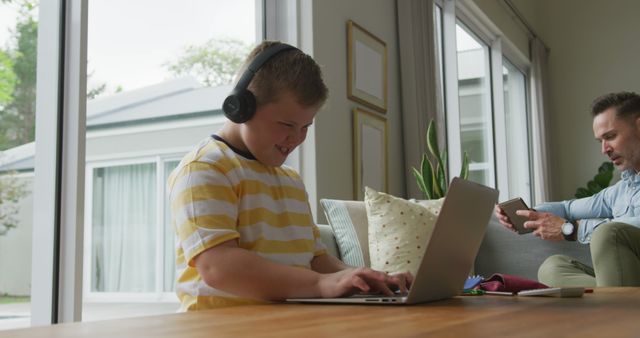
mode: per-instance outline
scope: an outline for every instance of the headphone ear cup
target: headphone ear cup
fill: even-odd
[[[244,106],[243,123],[248,121],[255,115],[256,109],[256,99],[254,95],[251,91],[247,90],[246,89],[243,96]]]
[[[240,91],[233,91],[225,100],[223,104],[223,110],[226,117],[233,122],[239,124],[250,120],[255,113],[256,107],[256,102],[255,97],[249,90],[244,90]]]

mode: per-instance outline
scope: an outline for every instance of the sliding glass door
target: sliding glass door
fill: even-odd
[[[36,107],[35,103],[38,32],[38,1],[1,1],[0,6],[0,330],[30,326],[31,315],[33,211],[34,207],[33,192],[34,187],[35,137]]]
[[[160,1],[90,0],[88,12],[86,171],[85,215],[83,321],[150,314],[175,312],[178,306],[175,291],[175,244],[165,188],[166,179],[181,158],[198,142],[216,132],[225,121],[221,110],[222,100],[231,90],[235,72],[253,46],[262,39],[263,1],[249,0],[227,1],[218,0]]]
[[[489,47],[483,41],[479,39],[467,28],[460,21],[456,26],[457,70],[459,113],[460,127],[459,125],[462,153],[468,154],[469,164],[469,179],[490,186],[495,186],[495,174],[493,144],[493,128],[491,92],[491,81]]]
[[[530,153],[528,81],[529,61],[499,34],[492,33],[492,29],[482,24],[483,19],[474,16],[474,11],[461,2],[435,0],[436,48],[439,57],[439,80],[445,90],[439,93],[446,106],[448,166],[450,174],[454,176],[459,173],[463,157],[467,154],[469,162],[469,179],[499,189],[502,200],[514,197],[521,197],[528,202],[532,200],[532,181]],[[512,63],[511,56],[519,62]]]

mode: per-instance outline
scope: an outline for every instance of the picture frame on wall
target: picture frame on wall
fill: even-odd
[[[388,192],[387,165],[388,158],[387,141],[387,122],[385,117],[373,112],[358,108],[353,109],[354,144],[354,198],[357,200],[364,200],[364,190],[366,186],[384,192]]]
[[[385,42],[351,20],[347,20],[347,36],[348,46],[347,51],[348,67],[348,98],[364,105],[381,113],[386,113],[387,109],[387,84],[388,80],[387,73],[387,48]]]

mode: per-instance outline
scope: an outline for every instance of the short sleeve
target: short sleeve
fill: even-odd
[[[211,163],[193,162],[185,165],[177,172],[170,188],[170,196],[172,220],[177,232],[179,243],[184,253],[186,262],[193,267],[193,260],[197,255],[210,248],[232,239],[239,238],[239,234],[237,230],[238,206],[238,198],[228,178]]]

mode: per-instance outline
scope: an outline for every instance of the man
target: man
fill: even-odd
[[[621,172],[621,181],[590,197],[560,202],[545,203],[530,210],[521,210],[516,213],[528,218],[525,227],[534,229],[534,234],[542,239],[556,241],[562,240],[575,241],[590,245],[593,268],[564,255],[555,255],[547,258],[539,268],[538,278],[541,282],[551,286],[640,286],[640,95],[630,92],[620,92],[602,96],[595,100],[592,106],[594,136],[601,145],[602,153],[606,155]],[[514,229],[504,211],[496,206],[496,214],[500,222],[508,228]]]

